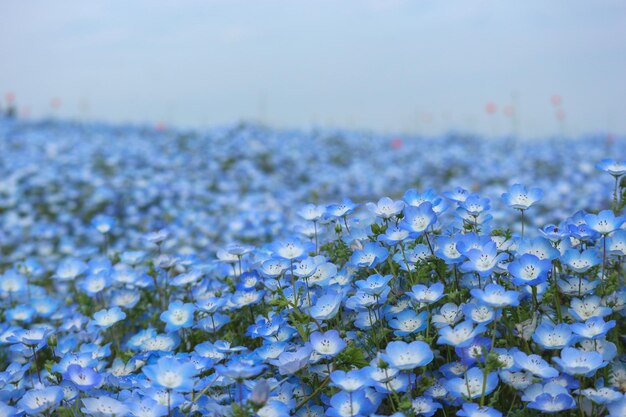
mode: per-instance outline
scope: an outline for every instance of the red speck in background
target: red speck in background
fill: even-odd
[[[490,115],[495,113],[497,109],[496,104],[492,102],[490,102],[485,105],[485,112]]]
[[[166,130],[167,127],[165,123],[163,122],[157,122],[154,127],[156,131],[161,132],[165,130]]]
[[[57,109],[61,107],[61,101],[58,97],[54,97],[53,99],[52,97],[50,104],[53,109]]]
[[[403,140],[400,138],[395,138],[391,140],[391,147],[394,149],[399,149],[403,147]]]
[[[515,113],[515,109],[513,106],[509,105],[508,105],[504,107],[503,111],[504,115],[508,117],[512,117]]]
[[[562,97],[559,95],[556,94],[552,96],[550,100],[552,105],[556,107],[560,106],[562,103]]]
[[[561,121],[565,120],[566,116],[566,113],[562,110],[560,109],[555,112],[555,114],[556,118],[560,121]]]
[[[7,92],[5,95],[5,99],[7,103],[7,104],[12,105],[15,100],[15,93],[11,92]]]

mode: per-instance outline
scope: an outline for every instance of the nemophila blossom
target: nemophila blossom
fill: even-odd
[[[298,211],[298,215],[305,220],[310,221],[319,221],[325,213],[326,209],[324,206],[320,206],[312,204],[308,204]]]
[[[608,403],[606,406],[609,413],[609,417],[618,417],[626,415],[626,394],[622,394],[621,398],[615,401]]]
[[[319,354],[325,356],[333,357],[340,353],[348,344],[339,336],[339,332],[336,330],[330,330],[323,333],[319,332],[315,332],[310,335],[310,342],[313,349]]]
[[[439,309],[438,313],[433,315],[431,321],[436,328],[440,328],[448,326],[452,326],[459,322],[463,317],[462,308],[453,303],[446,303]]]
[[[541,356],[534,354],[528,355],[523,352],[519,351],[513,354],[514,359],[517,366],[541,378],[550,378],[558,376],[559,372],[548,364]]]
[[[420,284],[412,286],[411,291],[406,293],[411,297],[411,299],[418,303],[427,304],[431,304],[436,302],[441,299],[445,295],[444,291],[445,291],[444,285],[441,283],[436,283],[429,286],[422,285]]]
[[[362,415],[365,415],[365,411],[369,406],[370,404],[363,391],[350,392],[340,391],[332,396],[330,399],[330,403],[331,407],[326,410],[326,415],[332,417],[354,417]]]
[[[413,237],[417,237],[429,227],[435,223],[437,219],[437,216],[430,202],[423,202],[418,207],[408,206],[403,209],[404,217],[399,224],[399,227],[410,232]]]
[[[63,389],[58,386],[50,386],[42,388],[27,390],[17,403],[17,406],[28,414],[33,415],[41,415],[53,411],[60,403],[64,397]]]
[[[542,260],[552,260],[557,259],[560,255],[559,250],[552,245],[548,239],[541,237],[537,237],[533,239],[524,239],[519,241],[516,250],[517,255],[521,256],[525,254],[531,254]]]
[[[411,408],[416,416],[431,417],[435,414],[437,410],[442,408],[442,405],[439,403],[434,401],[432,397],[426,396],[415,397],[411,402]]]
[[[374,242],[368,242],[359,250],[355,250],[350,258],[350,262],[353,266],[360,267],[366,267],[371,268],[376,266],[386,260],[389,254],[386,248]]]
[[[369,276],[366,280],[359,280],[355,282],[355,285],[362,291],[368,294],[379,295],[383,293],[388,287],[388,283],[393,279],[393,275],[387,275],[383,276],[379,274],[374,274]]]
[[[478,194],[471,194],[463,201],[459,203],[459,207],[457,210],[457,212],[461,211],[466,213],[470,216],[476,218],[484,212],[490,209],[490,199],[480,197]]]
[[[116,323],[126,318],[126,314],[118,307],[114,307],[110,309],[104,309],[94,313],[93,319],[91,323],[100,328],[106,329],[110,327]]]
[[[616,231],[606,238],[606,246],[607,254],[611,255],[626,256],[626,230],[621,229]]]
[[[464,377],[452,378],[444,383],[445,388],[456,398],[466,398],[473,399],[481,397],[483,394],[488,395],[497,387],[499,380],[497,373],[493,372],[488,373],[485,379],[483,370],[477,367],[473,367],[467,371]]]
[[[443,195],[450,200],[451,200],[458,203],[465,201],[470,194],[472,194],[468,190],[461,187],[457,187],[452,190],[443,192]]]
[[[568,266],[572,271],[580,273],[586,272],[586,271],[595,266],[600,264],[602,260],[597,251],[593,249],[588,249],[581,252],[575,249],[569,249],[561,259],[561,262]]]
[[[596,370],[607,365],[607,362],[603,360],[603,358],[601,354],[597,352],[586,352],[575,348],[567,347],[561,351],[560,357],[552,357],[553,361],[560,367],[563,372],[572,375],[577,375],[592,376]]]
[[[88,268],[87,264],[79,259],[73,258],[65,258],[59,265],[56,270],[55,277],[61,281],[70,281],[82,275]]]
[[[164,357],[157,360],[156,364],[150,365],[145,365],[141,370],[150,380],[154,386],[178,392],[190,392],[194,386],[196,376],[198,372],[194,365],[189,362],[179,360],[174,358]]]
[[[456,347],[455,352],[461,359],[463,365],[467,367],[474,365],[477,362],[485,362],[486,355],[491,349],[492,344],[491,339],[484,337],[478,336],[473,339],[471,343],[464,347]]]
[[[215,366],[215,369],[218,374],[236,380],[241,380],[254,377],[262,373],[267,366],[256,363],[253,360],[240,357],[229,361],[225,364],[219,364]]]
[[[418,314],[413,309],[408,309],[396,314],[394,318],[388,321],[388,325],[394,330],[394,334],[401,337],[424,330],[426,328],[428,317],[428,311],[423,311]]]
[[[288,240],[279,241],[274,243],[269,246],[270,250],[278,257],[290,261],[297,260],[306,258],[310,252],[315,251],[315,245],[311,242],[304,242],[297,239],[286,239]]]
[[[602,317],[591,317],[583,323],[573,323],[570,327],[572,332],[583,338],[590,339],[597,339],[605,337],[610,330],[616,326],[616,320],[611,320],[606,323]]]
[[[514,209],[521,210],[525,210],[537,202],[540,201],[543,196],[543,191],[539,188],[535,187],[528,189],[523,184],[513,184],[508,190],[507,192],[502,194],[502,198],[505,204]]]
[[[588,296],[581,299],[577,298],[573,298],[570,303],[570,308],[568,308],[568,313],[576,320],[581,321],[585,321],[593,317],[604,317],[609,316],[613,312],[611,308],[607,306],[603,306],[601,297],[594,295]]]
[[[548,272],[551,270],[552,264],[548,259],[540,259],[534,255],[530,254],[525,254],[509,263],[507,267],[510,274],[511,274],[513,283],[518,286],[525,285],[536,285],[546,281]]]
[[[96,388],[100,385],[103,379],[102,375],[90,368],[86,367],[84,368],[77,364],[73,364],[69,366],[64,374],[64,379],[72,382],[80,391],[87,391]]]
[[[563,323],[554,325],[544,322],[538,326],[532,336],[533,341],[539,345],[544,349],[551,350],[561,349],[568,346],[571,346],[576,339],[569,324]]]
[[[496,317],[496,312],[494,308],[490,306],[483,304],[467,303],[462,306],[462,310],[465,317],[469,320],[473,321],[474,323],[486,325],[492,322]]]
[[[557,285],[560,292],[566,295],[573,296],[580,296],[591,293],[595,288],[599,285],[600,281],[590,281],[581,277],[569,276],[562,279],[557,279]]]
[[[278,359],[270,361],[271,364],[277,367],[280,374],[283,375],[287,375],[294,374],[308,364],[310,358],[313,351],[313,349],[310,344],[306,344],[297,348],[295,351],[285,351],[279,355]]]
[[[474,337],[486,331],[486,327],[482,325],[475,326],[471,321],[465,321],[453,327],[447,326],[439,329],[439,337],[437,340],[437,344],[443,344],[458,347],[465,347],[470,344]]]
[[[168,413],[168,409],[166,405],[161,404],[152,398],[145,397],[141,399],[138,398],[133,401],[131,401],[127,404],[130,414],[136,417],[165,417]]]
[[[351,200],[347,198],[344,198],[341,203],[335,204],[331,204],[326,207],[326,215],[330,217],[340,218],[353,214],[354,210],[360,205],[355,203]]]
[[[487,406],[481,406],[477,404],[471,403],[464,403],[461,410],[457,411],[456,415],[462,417],[502,417],[502,413],[494,408]]]
[[[482,277],[486,277],[490,275],[499,262],[504,260],[509,256],[505,253],[498,253],[495,242],[490,242],[481,249],[472,249],[463,254],[469,259],[460,266],[461,271],[466,272],[476,272]]]
[[[100,397],[86,398],[81,399],[83,406],[81,410],[84,414],[95,417],[124,417],[128,415],[129,411],[128,407],[123,403],[113,398],[106,396],[98,396]]]
[[[405,203],[401,200],[395,201],[387,197],[383,197],[376,204],[370,202],[365,205],[373,214],[384,219],[388,219],[399,214],[403,209],[405,207]]]
[[[411,370],[417,367],[425,366],[433,360],[434,356],[432,351],[427,343],[420,341],[416,341],[409,343],[401,341],[394,341],[387,344],[385,352],[380,354],[381,359],[393,367],[402,370]]]
[[[182,328],[188,328],[193,325],[195,306],[190,303],[184,303],[178,300],[170,303],[169,308],[160,315],[160,320],[166,323],[166,331],[168,332],[175,331]]]
[[[395,226],[387,228],[384,234],[378,235],[378,241],[387,245],[392,246],[397,244],[403,241],[409,237],[410,233],[409,231]]]
[[[597,214],[587,214],[584,218],[587,225],[593,230],[603,235],[606,235],[617,230],[626,222],[626,218],[623,216],[616,216],[612,210],[604,210]]]
[[[626,161],[620,161],[613,159],[603,159],[595,166],[600,170],[606,172],[615,177],[620,177],[626,173]]]
[[[448,264],[458,264],[464,260],[463,255],[457,248],[457,242],[459,241],[459,237],[455,235],[450,237],[448,236],[437,236],[435,239],[435,256],[443,260]]]
[[[581,389],[580,393],[592,401],[597,404],[607,404],[612,403],[621,399],[623,395],[617,389],[605,386],[604,382],[604,378],[598,378],[595,384],[594,388]]]
[[[99,214],[94,217],[91,222],[94,228],[99,232],[103,234],[106,234],[110,232],[116,224],[116,220],[112,217],[103,214]]]
[[[346,372],[341,370],[334,371],[330,374],[330,378],[332,385],[341,389],[347,392],[354,392],[370,384],[370,380],[367,371],[364,369],[357,369]]]
[[[483,303],[495,308],[501,308],[509,306],[515,306],[519,305],[519,298],[520,294],[516,291],[510,291],[497,284],[487,284],[484,289],[473,289],[470,291],[471,295]]]
[[[7,270],[4,274],[0,275],[0,294],[6,294],[11,298],[14,296],[27,290],[28,283],[27,278],[23,275],[14,270]]]
[[[549,383],[544,385],[540,384],[534,384],[525,389],[521,400],[527,402],[527,407],[548,413],[554,413],[574,408],[576,407],[576,403],[574,399],[566,388],[558,384],[553,383]]]

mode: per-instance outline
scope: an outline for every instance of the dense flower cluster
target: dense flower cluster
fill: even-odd
[[[2,270],[0,277],[0,416],[43,415],[110,417],[217,416],[446,416],[485,417],[547,415],[626,416],[626,362],[625,345],[626,287],[623,261],[626,254],[625,161],[603,159],[597,141],[529,143],[506,155],[506,145],[469,139],[406,141],[404,149],[389,146],[389,138],[334,132],[275,132],[247,126],[218,129],[205,134],[62,124],[0,124],[7,151],[0,156],[5,177],[0,183]],[[550,160],[563,149],[594,159],[574,168]],[[493,147],[503,162],[490,155]],[[421,148],[433,145],[426,156]]]

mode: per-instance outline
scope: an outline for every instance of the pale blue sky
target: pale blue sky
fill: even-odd
[[[202,126],[255,118],[277,126],[339,126],[394,131],[417,131],[430,134],[450,129],[503,133],[511,131],[511,120],[502,115],[503,106],[511,103],[512,93],[517,92],[519,127],[522,136],[550,135],[560,132],[549,97],[556,93],[563,95],[564,129],[569,134],[610,130],[615,133],[626,134],[626,1],[535,0],[515,1],[403,1],[399,0],[285,1],[196,1],[192,0],[26,1],[0,0],[0,92],[15,91],[21,107],[28,106],[34,117],[50,113],[50,97],[58,96],[63,100],[59,115],[116,121],[151,122],[161,121],[186,126]],[[495,101],[498,113],[490,118],[484,111],[486,102]]]

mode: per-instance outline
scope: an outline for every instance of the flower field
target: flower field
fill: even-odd
[[[626,417],[626,275],[626,141],[607,141],[605,136],[521,141],[457,135],[421,138],[336,130],[276,130],[244,124],[199,131],[59,122],[0,121],[0,417],[23,416],[105,417],[224,416],[444,416],[481,417],[549,415],[591,417]]]

